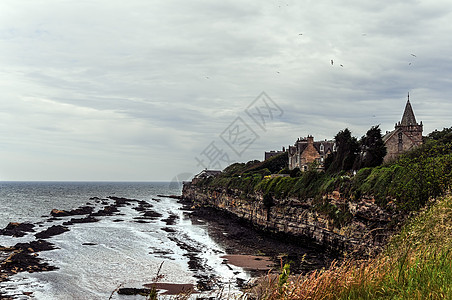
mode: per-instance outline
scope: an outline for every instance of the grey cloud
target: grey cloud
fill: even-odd
[[[424,122],[426,132],[451,125],[447,113],[452,110],[450,75],[452,70],[450,10],[447,1],[390,1],[376,2],[349,0],[338,3],[331,1],[241,2],[169,1],[46,1],[26,3],[7,0],[0,3],[0,79],[3,83],[0,101],[1,157],[11,157],[8,163],[0,164],[0,174],[7,179],[114,179],[113,170],[120,169],[132,179],[169,179],[182,172],[198,172],[195,158],[210,142],[219,140],[219,134],[238,116],[244,116],[244,109],[264,90],[285,112],[265,132],[259,131],[260,138],[240,159],[261,159],[263,151],[290,144],[298,137],[312,134],[321,138],[331,138],[340,130],[348,126],[358,138],[372,125],[381,124],[382,130],[390,130],[400,118],[409,90],[416,116]],[[38,164],[48,161],[48,172],[42,175]],[[71,175],[66,172],[71,168],[77,169]]]

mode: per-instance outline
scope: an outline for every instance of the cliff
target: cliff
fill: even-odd
[[[183,187],[183,197],[193,202],[194,206],[206,206],[225,211],[248,221],[256,227],[270,232],[287,234],[295,237],[306,238],[334,250],[370,254],[379,251],[389,236],[398,230],[408,215],[415,214],[421,209],[429,206],[434,199],[449,194],[452,189],[452,127],[443,130],[433,132],[426,137],[423,145],[401,155],[397,160],[375,167],[362,168],[356,172],[318,172],[315,168],[302,172],[286,171],[287,153],[276,156],[262,162],[235,163],[225,168],[221,174],[204,178],[197,178]]]
[[[186,183],[183,188],[183,198],[192,202],[195,206],[210,207],[225,211],[250,222],[254,227],[273,233],[282,233],[297,238],[306,239],[324,246],[334,251],[353,253],[361,255],[370,255],[380,250],[386,239],[392,232],[391,228],[396,216],[376,205],[373,198],[364,198],[358,201],[349,201],[343,198],[338,191],[324,195],[324,200],[328,200],[331,205],[346,206],[347,210],[351,215],[345,225],[339,225],[336,219],[325,213],[320,213],[314,209],[314,198],[309,198],[302,200],[295,198],[273,199],[270,205],[264,201],[264,196],[260,193],[245,194],[239,190],[208,187],[200,187],[194,184]]]

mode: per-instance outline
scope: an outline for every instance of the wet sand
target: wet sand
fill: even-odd
[[[224,258],[227,263],[246,269],[250,270],[261,271],[266,271],[270,270],[275,267],[275,265],[271,258],[266,256],[244,255],[225,255],[220,258]]]
[[[166,291],[161,294],[168,295],[176,295],[186,293],[191,293],[193,292],[195,288],[193,284],[184,284],[164,283],[155,283],[153,284],[146,284],[143,286],[150,289],[154,287],[158,290],[162,291]]]

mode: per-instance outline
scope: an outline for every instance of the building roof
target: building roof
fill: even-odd
[[[400,126],[417,125],[416,119],[412,108],[409,99],[409,93],[408,95],[408,99],[406,105],[401,122]]]
[[[204,178],[208,177],[215,176],[221,173],[221,171],[219,170],[210,170],[204,169],[206,170],[202,170],[199,174],[195,175],[194,179],[195,178]]]
[[[331,140],[324,140],[322,141],[314,141],[313,144],[314,147],[317,151],[320,154],[333,152],[335,142]],[[308,144],[308,142],[306,138],[300,138],[302,139],[298,139],[295,143],[294,146],[289,146],[289,155],[294,155],[297,151],[300,155],[307,148]],[[321,146],[323,143],[323,151],[321,150]]]

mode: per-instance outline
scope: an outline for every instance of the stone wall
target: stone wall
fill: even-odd
[[[310,240],[333,250],[340,252],[344,251],[356,253],[360,255],[371,255],[379,251],[391,233],[389,226],[392,220],[396,217],[377,206],[372,198],[364,199],[354,202],[342,199],[338,191],[326,196],[331,203],[346,205],[353,216],[352,221],[340,228],[335,227],[328,217],[317,212],[313,208],[312,199],[301,200],[297,199],[274,199],[274,205],[269,208],[264,206],[262,196],[258,194],[252,195],[244,195],[242,191],[205,188],[200,188],[188,183],[183,186],[183,199],[191,201],[196,206],[211,207],[225,211],[250,222],[255,226],[263,230],[275,233],[283,233],[291,236]]]

